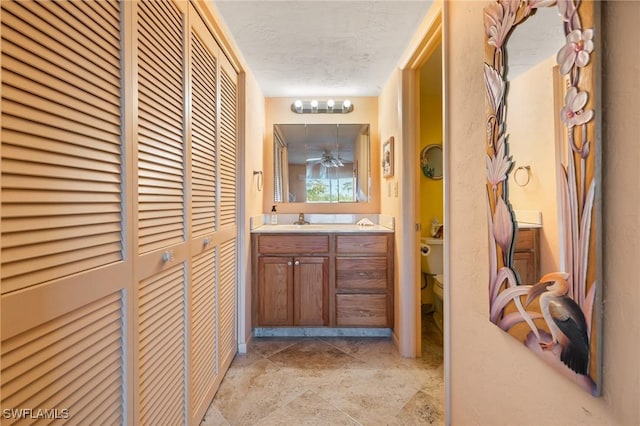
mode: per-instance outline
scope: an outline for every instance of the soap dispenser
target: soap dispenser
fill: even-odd
[[[271,210],[270,223],[272,225],[276,225],[277,223],[277,214],[276,207],[277,206],[273,205]]]

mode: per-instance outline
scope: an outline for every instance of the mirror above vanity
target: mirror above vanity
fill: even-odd
[[[370,124],[357,123],[355,124],[273,124],[273,153],[274,187],[273,202],[278,203],[358,203],[369,201],[371,193],[370,152]]]

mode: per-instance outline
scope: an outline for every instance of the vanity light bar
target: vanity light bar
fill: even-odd
[[[339,101],[335,101],[332,99],[325,101],[319,101],[314,99],[309,101],[297,100],[291,104],[291,111],[298,114],[321,113],[349,113],[353,111],[354,107],[350,100]]]

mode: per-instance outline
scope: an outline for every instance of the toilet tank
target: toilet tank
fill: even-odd
[[[444,263],[443,250],[443,240],[441,239],[423,237],[420,239],[421,245],[421,268],[422,272],[434,275],[439,274],[443,274]],[[425,244],[428,249],[428,254],[424,255],[422,249]]]

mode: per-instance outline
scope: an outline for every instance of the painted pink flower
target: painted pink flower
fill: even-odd
[[[510,211],[502,197],[498,197],[496,204],[493,220],[493,232],[495,240],[501,247],[505,257],[512,242],[514,229],[513,220]]]
[[[569,129],[573,128],[575,126],[587,123],[589,121],[593,118],[594,112],[593,110],[583,110],[588,100],[588,93],[585,91],[580,92],[576,87],[571,87],[568,91],[565,97],[565,103],[560,113],[561,119]]]
[[[488,181],[492,184],[493,189],[495,190],[498,184],[506,179],[506,175],[511,165],[511,162],[508,157],[504,155],[504,143],[499,147],[498,151],[494,157],[486,156],[487,176]]]
[[[488,37],[488,44],[495,46],[497,49],[501,49],[507,36],[514,25],[516,16],[516,11],[521,0],[503,0],[503,1],[489,4],[484,10],[484,24],[486,33]]]
[[[557,62],[560,66],[560,73],[564,75],[569,73],[574,64],[579,67],[583,67],[587,65],[590,58],[590,54],[594,48],[593,37],[594,33],[593,29],[588,29],[583,31],[576,29],[568,34],[566,37],[566,43],[560,50],[557,55]]]
[[[485,86],[487,98],[491,106],[492,112],[496,114],[503,101],[505,89],[505,82],[499,72],[494,68],[485,63],[484,66],[484,74]]]

